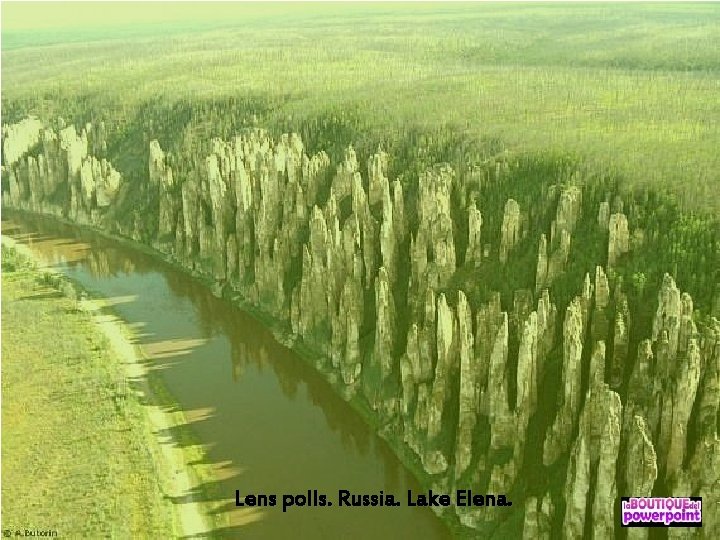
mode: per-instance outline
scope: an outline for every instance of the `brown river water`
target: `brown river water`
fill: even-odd
[[[221,536],[245,538],[393,538],[434,539],[451,537],[447,529],[429,509],[407,507],[407,489],[419,494],[421,489],[390,449],[338,395],[311,366],[281,344],[256,319],[212,295],[207,288],[163,261],[100,235],[47,218],[4,212],[1,232],[29,246],[41,262],[52,265],[96,295],[108,299],[115,312],[135,331],[137,340],[188,421],[196,439],[202,443],[215,474],[208,506],[229,519],[229,525],[217,531]],[[401,507],[338,507],[337,500],[340,488],[359,494],[393,493],[402,503]],[[334,506],[282,509],[282,494],[301,494],[314,489],[326,494]],[[236,508],[235,489],[244,495],[254,493],[277,494],[276,507]]]

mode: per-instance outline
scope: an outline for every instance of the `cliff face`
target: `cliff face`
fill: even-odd
[[[122,178],[119,172],[105,159],[89,154],[88,131],[95,133],[94,145],[103,145],[97,134],[103,132],[89,124],[78,134],[74,126],[66,126],[60,121],[55,129],[44,127],[40,121],[34,118],[29,118],[17,124],[3,127],[3,146],[5,154],[4,181],[3,204],[35,212],[65,216],[79,223],[100,224],[103,216],[117,199],[122,183]],[[29,153],[34,147],[35,153]]]
[[[649,324],[635,321],[627,286],[617,272],[637,244],[631,241],[632,223],[619,204],[573,181],[548,191],[540,209],[503,193],[504,168],[499,165],[482,183],[461,179],[446,163],[422,171],[415,187],[387,177],[389,156],[381,151],[371,155],[362,171],[354,148],[348,148],[336,166],[323,151],[308,156],[300,138],[292,133],[273,140],[266,131],[251,128],[229,141],[211,140],[211,151],[180,175],[156,140],[148,147],[147,208],[133,208],[135,218],[119,227],[116,216],[127,212],[131,188],[102,154],[104,127],[87,126],[78,134],[73,126],[51,129],[30,120],[3,129],[5,154],[3,205],[64,216],[79,223],[91,223],[150,244],[181,265],[214,278],[220,291],[236,292],[286,326],[289,333],[317,353],[316,366],[341,385],[344,397],[362,400],[370,407],[389,440],[414,456],[434,486],[512,495],[512,509],[451,508],[466,527],[488,530],[506,519],[509,512],[524,512],[524,537],[579,537],[589,529],[597,539],[611,537],[619,526],[613,515],[619,495],[679,494],[704,496],[705,530],[718,531],[719,471],[718,410],[720,403],[720,324],[716,319],[698,323],[690,295],[681,292],[672,276],[666,274],[653,301],[658,308]],[[508,278],[518,272],[529,278],[508,297],[494,291],[484,295],[463,286],[462,276],[491,280],[495,270]],[[573,257],[589,247],[573,239],[580,233],[601,239],[600,255],[585,268],[573,267]],[[527,475],[562,479],[529,485]]]
[[[2,145],[3,165],[12,166],[16,164],[20,158],[32,148],[40,142],[43,124],[37,117],[31,116],[15,124],[4,125],[2,129]]]

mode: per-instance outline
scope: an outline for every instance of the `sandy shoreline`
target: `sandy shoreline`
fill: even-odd
[[[147,441],[164,495],[173,501],[173,520],[176,537],[193,538],[206,537],[212,529],[211,523],[193,492],[201,484],[193,471],[183,450],[167,433],[171,433],[173,428],[186,424],[182,411],[167,412],[159,403],[160,402],[148,381],[146,363],[148,359],[140,346],[136,345],[133,330],[112,312],[111,306],[102,298],[91,298],[84,296],[78,300],[78,308],[90,315],[97,328],[107,339],[111,349],[121,361],[126,378],[137,382],[144,402],[142,406],[149,431],[153,440]],[[52,267],[42,265],[27,246],[3,234],[1,242],[28,257],[35,263],[38,270],[55,274],[65,281],[72,281]],[[78,289],[78,285],[73,282],[73,286]]]

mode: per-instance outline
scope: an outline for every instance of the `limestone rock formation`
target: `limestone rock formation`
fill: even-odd
[[[595,295],[595,306],[598,308],[603,309],[608,306],[610,299],[610,289],[607,277],[602,266],[597,266],[595,276],[595,285],[594,289]]]
[[[697,398],[699,407],[696,423],[698,433],[704,436],[711,436],[717,432],[718,420],[718,413],[720,409],[720,321],[713,318],[711,322],[712,326],[708,328],[704,336],[703,357],[705,361]]]
[[[458,294],[457,314],[458,326],[458,338],[460,362],[459,407],[459,420],[455,461],[455,477],[458,478],[469,467],[472,456],[472,446],[474,431],[477,422],[478,402],[478,395],[476,378],[477,370],[474,352],[473,320],[472,313],[464,294],[461,290]]]
[[[580,402],[581,360],[583,341],[583,332],[582,313],[579,300],[577,298],[567,307],[563,331],[563,367],[561,392],[557,415],[544,443],[543,452],[543,461],[546,466],[551,465],[568,448],[577,417]]]
[[[610,213],[610,207],[608,201],[604,201],[600,203],[598,214],[598,219],[597,217],[598,224],[602,230],[608,230],[609,225]]]
[[[518,203],[513,199],[509,199],[505,206],[501,231],[500,248],[500,253],[499,257],[501,263],[505,263],[510,252],[520,238],[520,208]]]
[[[540,372],[538,354],[538,330],[537,313],[533,311],[522,326],[520,337],[518,356],[516,388],[516,403],[515,407],[516,423],[516,434],[514,452],[515,467],[520,467],[524,453],[525,435],[530,418],[536,411],[538,396],[538,381]]]
[[[607,267],[611,268],[617,264],[619,257],[629,251],[629,231],[627,217],[621,213],[610,214],[608,225],[609,232],[608,255]]]
[[[469,487],[476,492],[523,493],[525,473],[541,459],[550,472],[565,476],[564,489],[517,500],[511,509],[452,510],[466,527],[483,527],[495,520],[518,519],[524,507],[524,538],[578,538],[591,529],[596,539],[617,535],[613,516],[619,494],[653,494],[653,488],[702,495],[709,506],[720,500],[718,418],[720,403],[720,322],[698,316],[691,295],[681,292],[670,275],[664,276],[653,321],[633,310],[648,297],[640,288],[624,292],[624,255],[630,251],[628,216],[635,225],[632,257],[657,235],[636,200],[625,204],[603,188],[582,188],[574,177],[542,188],[536,202],[506,181],[512,164],[506,157],[456,173],[447,163],[419,169],[417,184],[411,175],[387,179],[389,158],[381,149],[369,156],[348,146],[337,164],[323,151],[310,156],[296,133],[273,138],[263,129],[244,129],[228,140],[211,139],[189,156],[163,150],[155,140],[147,148],[147,178],[122,177],[108,160],[105,126],[46,128],[27,122],[28,128],[4,128],[3,205],[58,215],[145,242],[197,275],[214,280],[217,293],[239,297],[288,332],[287,341],[311,352],[315,365],[340,392],[366,409],[390,444],[417,457],[437,485],[446,490]],[[571,245],[582,254],[587,231],[597,235],[595,220],[608,234],[608,261],[587,260],[588,268],[569,267]],[[538,246],[537,265],[526,272],[526,257],[516,251],[524,234],[523,246]],[[554,417],[543,435],[532,417],[549,411]],[[718,531],[718,515],[708,510],[706,530]],[[599,208],[598,215],[582,216],[582,208]],[[642,537],[642,529],[631,529],[627,535]],[[572,286],[581,292],[568,302]],[[500,263],[488,255],[498,248]],[[367,160],[367,173],[357,162]]]
[[[503,313],[500,327],[494,340],[494,344],[491,352],[487,386],[488,390],[487,400],[489,417],[491,428],[491,445],[494,449],[512,445],[514,432],[514,419],[508,406],[507,383],[505,368],[507,362],[509,329],[507,313]]]
[[[523,528],[523,540],[550,540],[552,537],[552,517],[554,513],[554,507],[549,493],[546,493],[544,497],[540,500],[535,497],[530,497],[526,500],[525,509],[525,514]]]
[[[602,442],[599,446],[599,459],[597,467],[595,486],[595,495],[592,510],[592,533],[594,538],[601,539],[612,537],[614,533],[615,525],[614,509],[617,501],[616,470],[620,441],[622,407],[619,395],[614,393],[608,393],[609,401],[606,416],[599,418],[593,418],[593,423],[604,419],[604,427],[602,433]],[[591,458],[593,453],[591,449]]]
[[[605,366],[605,358],[606,350],[604,341],[596,341],[592,353],[590,361],[589,380],[589,385],[592,387],[600,386],[604,382]]]
[[[372,379],[366,389],[366,395],[373,408],[380,409],[387,401],[390,396],[385,395],[385,386],[394,369],[395,329],[395,309],[390,287],[388,275],[384,267],[380,267],[377,279],[376,277],[375,292],[376,319],[375,332],[375,341],[372,358],[373,370],[377,376]]]
[[[402,185],[399,180],[395,180],[392,185],[392,201],[393,207],[392,212],[395,235],[395,239],[398,244],[403,243],[406,239],[408,225],[405,210],[405,198]]]
[[[536,293],[547,286],[548,280],[548,265],[547,242],[545,234],[542,234],[539,242],[536,272],[535,288]]]
[[[474,202],[470,206],[468,212],[468,243],[465,258],[465,263],[478,267],[482,259],[482,245],[481,238],[482,216]]]
[[[445,285],[455,271],[456,260],[450,199],[454,184],[454,172],[448,165],[441,165],[422,174],[419,180],[418,207],[419,226],[415,241],[416,250],[423,249],[430,254],[433,262],[427,263],[426,271],[421,274],[414,272],[412,278],[415,283],[424,284],[432,281],[431,276],[434,272],[437,276],[437,286],[441,287]],[[418,267],[417,272],[423,270]]]
[[[613,536],[614,526],[614,507],[617,497],[617,490],[615,482],[616,466],[620,444],[620,430],[622,411],[622,406],[619,395],[610,390],[605,384],[590,389],[579,422],[579,432],[571,451],[565,488],[566,509],[563,524],[563,538],[584,538],[585,520],[590,519],[594,538],[607,538]],[[596,486],[590,516],[586,511],[588,497],[592,495],[589,490],[591,485]]]
[[[86,134],[83,130],[79,136],[77,133],[74,126],[71,125],[66,127],[59,132],[60,146],[65,153],[68,173],[68,178],[72,181],[76,180],[80,172],[83,160],[87,155],[88,147]]]
[[[361,373],[362,367],[359,343],[359,337],[363,311],[363,296],[359,280],[350,276],[346,279],[340,299],[337,315],[333,320],[335,324],[333,328],[333,343],[337,343],[337,349],[333,356],[333,364],[339,367],[343,382],[349,386],[354,384],[358,379]]]
[[[720,532],[720,514],[717,510],[720,505],[720,439],[717,433],[710,435],[706,435],[698,442],[695,453],[689,464],[688,473],[692,486],[692,493],[696,496],[702,497],[703,503],[703,533],[706,538],[716,538]]]
[[[571,243],[571,234],[569,230],[565,229],[561,229],[558,235],[559,239],[555,242],[556,246],[552,251],[547,261],[547,272],[545,280],[545,285],[550,285],[564,270],[569,258]]]
[[[656,455],[645,419],[641,416],[635,414],[630,423],[630,428],[627,434],[628,439],[626,443],[627,450],[625,472],[626,492],[631,493],[636,497],[650,497],[658,473]],[[628,528],[628,537],[637,540],[647,538],[648,528]]]
[[[122,184],[121,174],[106,159],[90,154],[87,131],[98,132],[93,124],[89,124],[78,134],[74,126],[64,126],[59,131],[52,128],[45,128],[37,118],[29,117],[19,123],[3,127],[3,139],[5,164],[3,174],[7,176],[8,189],[3,198],[12,206],[38,212],[66,216],[77,222],[99,224],[103,214],[110,208],[119,194]],[[34,155],[26,154],[32,149]]]
[[[386,153],[380,150],[369,158],[367,168],[368,172],[369,190],[368,196],[370,205],[375,205],[383,202],[384,191],[383,184],[387,184],[386,172],[388,163],[388,157]]]
[[[581,213],[582,201],[582,191],[578,186],[572,185],[562,190],[559,199],[553,229],[553,234],[551,238],[551,244],[559,237],[562,231],[566,231],[571,235],[574,230]]]
[[[613,330],[613,350],[612,359],[609,376],[611,387],[617,389],[621,386],[625,369],[625,365],[628,354],[629,338],[629,323],[627,314],[628,310],[624,299],[616,309],[615,320]]]
[[[663,461],[666,477],[670,477],[681,468],[685,457],[688,424],[695,398],[700,376],[701,355],[697,342],[693,339],[675,380],[674,388],[665,394],[659,447],[660,455],[665,457]]]
[[[4,125],[2,131],[2,145],[3,165],[10,167],[17,163],[23,155],[40,142],[41,134],[43,128],[43,124],[36,116],[29,116],[14,124]]]
[[[163,237],[174,236],[175,229],[178,219],[178,213],[180,209],[180,202],[173,192],[174,185],[173,172],[171,167],[165,163],[165,155],[156,139],[150,142],[149,159],[149,179],[151,183],[159,185],[159,228],[158,233],[159,237]]]
[[[90,209],[96,206],[101,208],[105,208],[109,207],[117,195],[121,184],[121,177],[119,172],[113,168],[111,164],[104,159],[100,160],[94,157],[88,157],[83,162],[80,172],[80,183],[86,207]]]
[[[438,297],[437,308],[437,362],[434,380],[428,406],[428,421],[427,436],[430,441],[440,434],[445,405],[450,393],[450,377],[453,366],[455,339],[455,324],[453,312],[448,306],[444,293]],[[447,458],[437,449],[431,449],[423,461],[426,471],[431,474],[436,474],[444,471],[447,466]]]
[[[583,535],[586,513],[588,491],[590,484],[590,459],[588,455],[587,441],[581,432],[573,448],[567,470],[567,479],[564,492],[566,507],[563,522],[563,539],[581,539]]]
[[[536,313],[538,317],[538,355],[539,359],[538,380],[541,380],[543,375],[542,361],[554,346],[555,328],[557,316],[557,308],[550,300],[549,291],[544,288],[538,300]]]
[[[668,358],[673,358],[677,353],[680,329],[681,301],[681,295],[680,291],[677,287],[673,278],[669,274],[665,274],[663,280],[661,288],[658,295],[658,305],[655,316],[653,320],[652,335],[652,340],[655,341],[659,339],[662,333],[666,333],[668,343],[668,347],[666,351]],[[665,364],[660,367],[662,375],[669,374],[670,366]]]

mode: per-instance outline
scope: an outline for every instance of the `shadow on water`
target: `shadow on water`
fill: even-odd
[[[170,499],[178,506],[192,499],[202,501],[208,513],[217,519],[213,536],[260,538],[308,537],[317,538],[366,538],[375,535],[382,537],[446,538],[450,534],[429,510],[405,507],[406,490],[419,491],[419,487],[382,439],[336,394],[319,373],[276,340],[269,331],[249,315],[213,296],[207,289],[167,263],[96,234],[43,217],[5,213],[2,232],[29,246],[44,263],[56,267],[88,290],[108,300],[109,309],[134,329],[135,341],[147,358],[147,377],[153,387],[158,380],[169,393],[155,391],[152,400],[168,412],[182,412],[187,423],[158,432],[161,442],[188,448],[201,444],[205,456],[193,463],[213,472],[190,492]],[[399,508],[339,508],[336,501],[339,488],[366,494],[393,493],[403,504]],[[335,507],[294,507],[283,513],[282,494],[307,494],[310,489],[326,494]],[[276,507],[236,507],[235,489],[244,494],[277,494]],[[139,392],[146,381],[129,380],[129,389]]]

